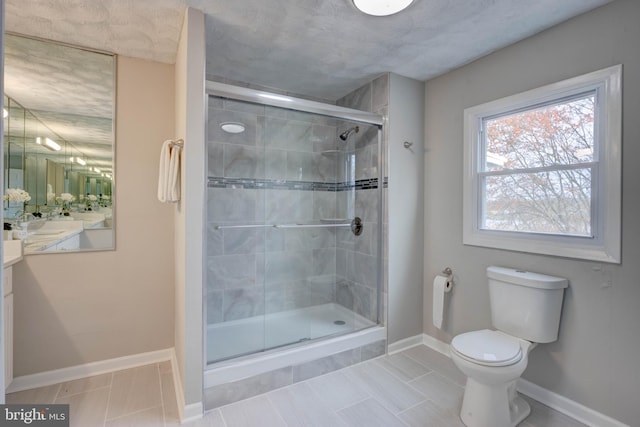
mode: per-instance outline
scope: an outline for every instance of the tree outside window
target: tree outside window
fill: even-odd
[[[508,250],[617,263],[621,260],[621,170],[622,128],[622,65],[617,65],[467,108],[464,112],[463,244]]]
[[[592,236],[592,181],[597,164],[594,160],[594,135],[595,93],[590,93],[583,96],[548,105],[484,120],[483,126],[484,144],[484,174],[482,182],[484,198],[482,229],[587,236]]]

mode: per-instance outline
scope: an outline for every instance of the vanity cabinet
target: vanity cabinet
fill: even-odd
[[[80,237],[78,233],[72,236],[60,241],[55,244],[50,246],[42,251],[46,252],[53,251],[78,250],[80,247]]]
[[[12,271],[12,266],[4,267],[3,273],[4,291],[4,330],[5,372],[5,388],[11,384],[13,377],[13,294]]]

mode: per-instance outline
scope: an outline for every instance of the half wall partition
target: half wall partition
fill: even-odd
[[[206,279],[205,290],[206,328],[206,361],[210,364],[268,350],[347,334],[380,324],[382,316],[381,285],[382,261],[382,176],[381,159],[382,117],[375,114],[218,83],[207,82],[208,119]]]

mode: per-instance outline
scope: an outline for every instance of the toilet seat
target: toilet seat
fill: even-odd
[[[461,334],[454,337],[451,343],[451,347],[454,352],[462,358],[470,362],[485,366],[496,367],[513,365],[521,360],[523,355],[519,339],[508,335],[498,331],[488,330],[484,330],[474,331]]]

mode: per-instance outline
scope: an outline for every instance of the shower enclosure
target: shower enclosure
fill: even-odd
[[[381,317],[382,189],[381,152],[382,118],[375,114],[217,83],[208,82],[208,119],[206,279],[205,292],[206,328],[206,358],[208,364],[268,350],[350,333],[379,324]]]

